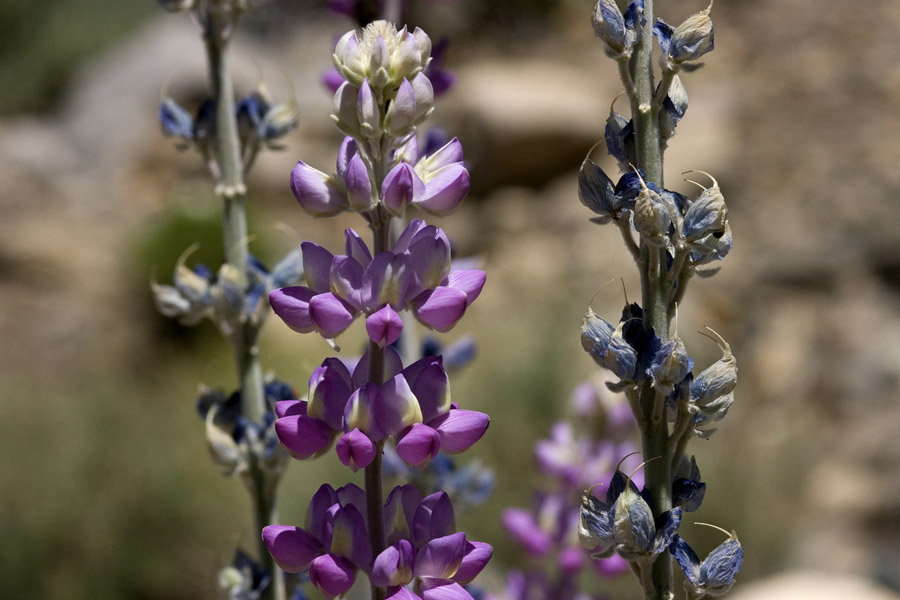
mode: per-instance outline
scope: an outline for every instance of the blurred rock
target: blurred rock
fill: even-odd
[[[746,584],[738,583],[734,589],[727,597],[732,600],[900,600],[900,595],[866,580],[852,577],[844,577],[822,572],[792,572]]]

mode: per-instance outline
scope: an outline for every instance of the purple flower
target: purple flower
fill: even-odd
[[[276,525],[263,528],[262,537],[274,559],[284,570],[294,573],[308,570],[312,582],[325,596],[332,597],[343,594],[354,584],[357,569],[368,570],[372,560],[372,552],[361,508],[360,502],[364,502],[364,491],[351,484],[336,491],[326,483],[316,493],[311,502],[304,528]]]

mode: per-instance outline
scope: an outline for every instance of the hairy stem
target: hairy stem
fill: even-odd
[[[658,122],[659,105],[653,99],[655,88],[652,55],[653,0],[644,0],[644,25],[640,40],[634,49],[628,70],[634,87],[634,94],[629,94],[636,137],[637,166],[643,171],[645,180],[664,188],[663,171],[663,152]],[[646,487],[655,518],[672,509],[671,478],[671,460],[669,444],[669,429],[665,414],[665,397],[657,393],[649,381],[641,388],[640,409],[644,416],[642,440]],[[668,337],[668,295],[666,285],[666,249],[643,244],[640,261],[644,327],[655,331],[656,335],[664,339]],[[642,569],[650,575],[641,580],[646,600],[670,600],[673,596],[672,564],[668,554],[664,553]]]
[[[208,62],[212,95],[216,109],[216,157],[219,170],[216,192],[223,200],[223,235],[225,259],[239,277],[239,294],[244,294],[248,261],[247,241],[246,188],[243,180],[244,166],[242,162],[235,111],[234,94],[228,58],[228,35],[233,25],[233,16],[222,9],[213,8],[205,14],[204,39]],[[241,394],[243,417],[252,422],[263,423],[267,409],[262,372],[258,355],[258,327],[246,318],[229,337],[235,359]],[[256,531],[277,521],[275,486],[267,484],[268,476],[256,461],[251,459],[251,499],[254,504],[254,515]],[[286,596],[283,574],[275,564],[265,545],[261,543],[258,550],[259,563],[271,573],[272,582],[264,593],[263,600],[284,600]],[[239,306],[244,306],[244,297],[238,298]]]

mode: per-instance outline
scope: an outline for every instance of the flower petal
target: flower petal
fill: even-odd
[[[421,593],[424,600],[473,600],[473,597],[459,584],[449,580],[433,579],[426,579],[422,581]]]
[[[262,538],[275,561],[282,570],[292,573],[297,573],[308,569],[311,562],[322,553],[322,546],[310,533],[298,527],[278,525],[272,525],[262,528]]]
[[[291,329],[300,333],[309,333],[316,330],[311,318],[309,306],[311,300],[316,294],[311,289],[300,286],[293,286],[272,290],[269,294],[269,301],[276,315],[284,321]]]
[[[466,538],[465,533],[460,532],[433,539],[426,543],[418,552],[416,558],[414,572],[417,577],[431,577],[448,579],[455,575],[462,561],[466,548]]]
[[[440,436],[437,431],[426,425],[420,423],[416,423],[399,437],[397,444],[397,453],[406,463],[419,469],[423,469],[437,454],[440,449]]]
[[[384,383],[379,390],[373,408],[373,413],[377,426],[388,436],[395,435],[411,425],[422,422],[422,414],[417,400],[404,377],[400,375],[396,375]]]
[[[463,585],[467,585],[482,571],[489,561],[492,556],[492,545],[482,542],[467,542],[464,556],[457,572],[453,577],[453,580]],[[575,549],[581,554],[581,549]]]
[[[353,472],[357,471],[368,466],[376,456],[376,448],[374,442],[364,433],[357,428],[351,431],[343,435],[338,441],[336,447],[336,451],[339,458],[343,464],[351,468]]]
[[[356,575],[356,569],[349,560],[341,556],[326,554],[313,560],[309,569],[310,580],[316,588],[329,597],[338,596],[348,591],[354,583]]]
[[[334,337],[346,329],[352,322],[356,315],[353,307],[332,293],[318,294],[309,302],[309,313],[312,321],[324,337]]]
[[[317,293],[324,293],[330,291],[330,276],[332,264],[334,258],[333,254],[326,249],[316,244],[307,241],[302,243],[304,277],[310,289]]]
[[[315,418],[303,415],[299,416],[288,416],[275,420],[275,430],[279,439],[292,456],[302,460],[324,452],[331,443],[333,431],[327,424]]]
[[[380,348],[392,344],[400,337],[404,323],[400,317],[389,304],[380,309],[366,318],[366,329],[371,341],[376,343]]]
[[[276,402],[275,409],[277,419],[278,418],[289,416],[294,416],[305,415],[306,413],[307,402],[302,400],[285,400]]]
[[[361,299],[364,267],[351,256],[337,255],[332,263],[330,289],[333,293],[357,309],[363,308]]]
[[[448,454],[455,454],[465,451],[480,439],[484,434],[490,423],[490,418],[487,414],[476,411],[457,409],[453,409],[444,415],[428,423],[441,434],[441,450]]]
[[[551,548],[553,543],[550,537],[537,523],[534,516],[530,511],[518,508],[508,508],[502,512],[501,521],[509,536],[523,548],[528,556],[532,558],[540,558],[547,555]]]
[[[374,561],[370,578],[373,586],[380,587],[389,587],[408,584],[412,581],[413,565],[415,557],[415,551],[411,543],[405,538],[387,548],[376,557]]]
[[[345,557],[358,568],[367,569],[372,562],[372,552],[364,518],[358,508],[353,505],[344,505],[335,513],[330,548],[331,553]]]
[[[299,161],[291,173],[290,184],[292,191],[301,207],[308,213],[316,217],[333,216],[347,209],[348,203],[345,193],[330,176]]]
[[[422,210],[438,215],[446,215],[451,213],[462,201],[468,193],[470,185],[469,174],[463,163],[454,163],[441,168],[430,174],[425,184],[425,192],[421,199],[414,201],[415,206]]]
[[[442,333],[448,332],[463,315],[467,306],[467,294],[461,290],[440,286],[433,290],[425,293],[415,299],[415,309],[417,318],[426,325]]]
[[[422,358],[403,370],[403,374],[409,384],[419,403],[422,413],[423,422],[427,423],[450,410],[451,402],[449,387],[449,380],[440,356]]]
[[[459,289],[466,293],[468,306],[480,295],[486,280],[486,275],[484,271],[474,270],[459,270],[450,272],[444,285],[454,289]]]

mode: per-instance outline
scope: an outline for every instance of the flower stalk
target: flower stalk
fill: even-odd
[[[714,559],[722,577],[712,584],[699,574],[697,556],[677,533],[683,512],[697,510],[706,488],[694,461],[686,457],[687,444],[692,437],[708,437],[714,432],[705,425],[722,419],[732,403],[737,370],[728,345],[716,335],[724,358],[695,376],[683,343],[669,328],[678,304],[683,300],[689,279],[704,265],[724,258],[733,243],[723,196],[716,182],[693,199],[664,188],[663,156],[666,144],[687,109],[687,95],[677,73],[694,71],[701,66],[696,60],[714,48],[710,5],[675,28],[654,17],[653,0],[631,0],[624,15],[614,0],[598,0],[591,21],[607,55],[616,60],[631,110],[630,121],[611,108],[605,131],[606,147],[624,173],[616,185],[597,165],[586,159],[579,173],[579,197],[597,216],[590,220],[600,225],[615,221],[639,271],[642,303],[626,306],[617,327],[588,310],[582,329],[582,344],[600,366],[610,370],[620,379],[608,387],[627,395],[641,433],[645,476],[643,493],[616,484],[615,474],[605,498],[585,492],[582,514],[582,540],[600,556],[615,552],[630,562],[646,600],[671,600],[674,596],[672,556],[686,574],[689,596],[730,588],[744,555],[735,537]],[[653,39],[658,40],[662,78],[657,86],[654,73]]]

